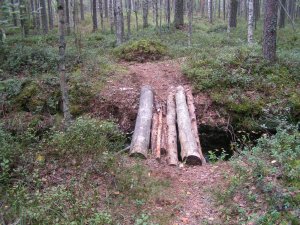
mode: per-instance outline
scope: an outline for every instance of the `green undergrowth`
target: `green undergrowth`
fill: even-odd
[[[212,192],[220,207],[225,224],[247,224],[251,223],[256,224],[291,224],[295,225],[300,224],[299,217],[299,210],[300,198],[299,189],[300,185],[299,181],[300,177],[300,134],[296,126],[295,127],[279,128],[276,135],[269,137],[266,135],[259,139],[256,146],[251,145],[247,145],[231,159],[232,171],[230,175],[226,173],[225,177],[229,180],[227,188],[216,189]]]
[[[30,224],[124,224],[128,221],[132,224],[146,219],[149,224],[153,220],[149,217],[152,212],[147,209],[155,196],[168,186],[168,183],[149,176],[149,171],[140,163],[129,164],[127,157],[116,153],[123,148],[126,138],[113,122],[107,121],[102,121],[88,117],[79,117],[66,131],[60,130],[51,130],[42,140],[35,142],[24,142],[31,130],[27,130],[20,134],[12,135],[1,126],[0,133],[1,148],[0,157],[0,181],[1,212],[2,220],[7,224],[15,223]]]
[[[264,61],[261,55],[259,46],[248,47],[244,46],[242,47],[225,47],[221,49],[215,48],[199,52],[190,58],[184,68],[184,72],[192,81],[196,89],[209,93],[214,103],[220,107],[224,116],[230,117],[232,124],[238,129],[242,129],[251,130],[260,129],[261,125],[267,128],[274,129],[282,118],[286,118],[293,122],[299,121],[299,108],[298,104],[299,94],[297,90],[297,86],[300,82],[299,69],[300,61],[293,61],[279,60],[274,65]]]
[[[127,61],[135,61],[142,62],[149,61],[158,60],[167,55],[167,47],[159,42],[158,41],[146,40],[138,40],[140,41],[135,41],[127,43],[115,49],[115,54],[118,58],[123,59]]]

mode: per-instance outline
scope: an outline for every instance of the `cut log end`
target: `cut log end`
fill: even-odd
[[[184,162],[189,165],[202,165],[202,162],[198,156],[190,155],[188,156],[184,159]]]
[[[147,157],[142,153],[134,152],[130,154],[130,157],[133,157],[142,159],[146,159]]]

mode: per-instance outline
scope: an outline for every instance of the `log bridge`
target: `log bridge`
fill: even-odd
[[[202,165],[206,163],[206,161],[202,153],[197,126],[194,102],[194,100],[191,89],[184,89],[184,87],[180,86],[170,92],[167,98],[166,104],[158,104],[154,108],[154,94],[152,88],[147,85],[142,87],[141,92],[138,112],[133,136],[129,152],[130,156],[135,156],[147,159],[149,152],[154,155],[159,162],[164,154],[167,156],[167,164],[173,166],[177,166],[180,160],[189,165]]]

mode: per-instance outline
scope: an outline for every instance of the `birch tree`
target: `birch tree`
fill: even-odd
[[[212,0],[208,0],[208,18],[210,23],[212,23]]]
[[[248,40],[248,44],[253,44],[253,36],[254,20],[254,4],[253,0],[249,0],[248,3],[248,38],[247,38]]]

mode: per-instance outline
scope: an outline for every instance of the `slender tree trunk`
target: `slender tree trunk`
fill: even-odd
[[[143,8],[143,28],[147,28],[148,26],[148,0],[142,0],[143,5],[142,10]]]
[[[35,0],[35,8],[36,14],[35,12],[36,16],[35,14],[36,24],[35,22],[36,26],[36,29],[39,34],[40,26],[40,10],[38,10],[39,8],[39,1],[37,0]]]
[[[94,32],[98,29],[97,18],[97,2],[96,0],[92,0],[92,11],[93,9],[92,13],[93,11],[92,15],[93,27],[93,32]]]
[[[109,16],[108,11],[108,0],[104,0],[104,17],[107,18],[108,18],[108,14]]]
[[[226,21],[226,0],[223,0],[223,20]]]
[[[69,103],[68,88],[66,80],[65,58],[65,51],[66,47],[65,36],[65,11],[64,0],[57,0],[58,17],[59,21],[59,67],[60,81],[60,85],[62,97],[63,109],[64,119],[64,123],[66,128],[70,126],[72,119],[72,117],[69,108]]]
[[[127,2],[127,25],[128,39],[130,38],[131,34],[131,8],[132,10],[131,0],[126,0]]]
[[[192,43],[192,27],[193,11],[193,0],[189,0],[188,11],[189,26],[188,29],[188,46],[191,47]]]
[[[279,24],[279,28],[284,28],[285,26],[285,20],[286,14],[285,16],[285,11],[287,4],[286,0],[281,0],[282,6],[280,6],[280,11]]]
[[[80,0],[80,17],[82,21],[85,19],[84,10],[84,5],[83,0]]]
[[[53,19],[53,13],[52,4],[52,0],[47,0],[48,8],[49,25],[49,29],[52,30],[54,26]]]
[[[15,5],[14,0],[11,0],[11,5],[12,15],[13,21],[12,19],[13,22],[13,24],[16,28],[18,26],[17,19],[17,17],[15,9]]]
[[[104,22],[103,7],[103,0],[98,0],[99,6],[100,21],[101,26],[101,30],[104,31]]]
[[[175,0],[175,6],[174,10],[175,8],[174,17],[174,24],[175,28],[179,29],[180,28],[184,25],[184,11],[183,0]]]
[[[42,23],[43,33],[46,34],[48,33],[48,24],[47,15],[46,4],[46,0],[40,0],[41,6],[41,15]]]
[[[248,20],[248,44],[253,44],[253,35],[254,19],[254,5],[253,0],[249,0],[249,4],[248,9],[249,9],[248,16],[249,17]]]
[[[113,0],[109,0],[109,9],[110,25],[111,33],[115,32],[114,31],[114,11]]]
[[[137,32],[139,28],[137,27],[139,26],[138,23],[138,4],[136,0],[134,3],[134,10],[135,18],[136,26],[136,30]]]
[[[116,31],[117,45],[118,45],[122,44],[123,40],[122,24],[122,20],[121,9],[122,11],[121,4],[121,0],[115,0],[116,6],[115,4],[115,8],[116,12],[115,11],[116,19]]]
[[[67,35],[70,35],[71,31],[70,26],[70,17],[69,4],[69,0],[65,0],[65,15],[66,25]]]
[[[278,0],[265,0],[264,3],[264,23],[263,44],[263,54],[265,59],[273,63],[276,59],[276,45],[277,29],[277,25],[278,5]]]
[[[218,0],[218,18],[221,18],[221,0]]]
[[[22,35],[23,37],[27,37],[29,33],[29,24],[27,12],[27,8],[25,3],[24,0],[20,0],[19,2],[20,6],[19,5],[20,11],[20,22]]]
[[[228,22],[229,20],[228,28],[229,26],[229,32],[231,28],[235,28],[237,25],[237,8],[238,4],[237,0],[230,0],[229,5],[230,3],[229,8],[229,17]]]
[[[212,23],[213,19],[212,18],[212,0],[208,0],[208,18],[210,23]]]
[[[170,28],[171,18],[171,5],[170,0],[166,0],[166,14],[167,24],[168,28]]]

